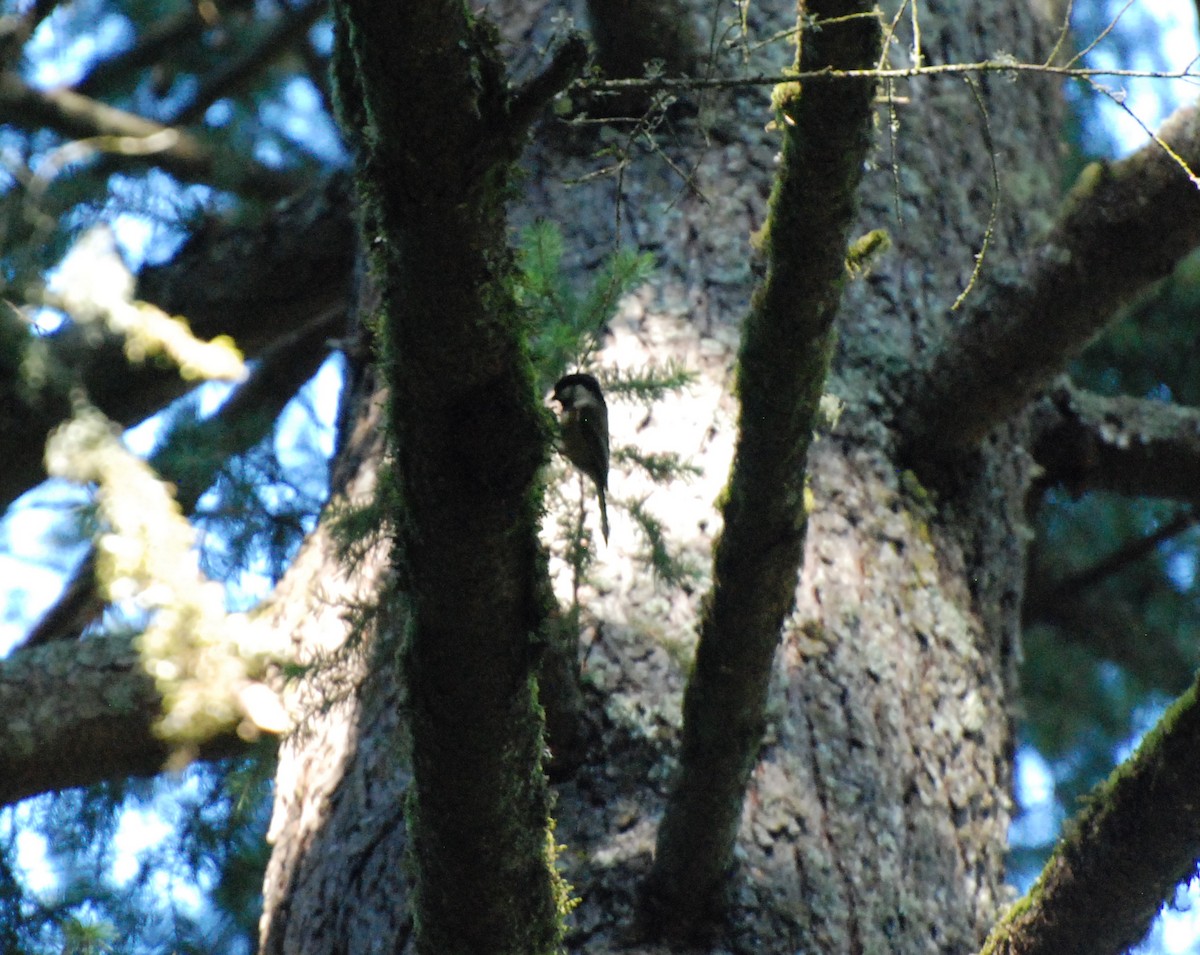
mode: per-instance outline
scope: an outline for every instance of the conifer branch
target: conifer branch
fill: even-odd
[[[912,459],[918,462],[970,446],[1029,401],[1110,321],[1117,309],[1152,282],[1166,276],[1183,256],[1200,244],[1200,190],[1193,169],[1200,169],[1200,114],[1194,105],[1178,111],[1163,127],[1159,138],[1168,148],[1153,141],[1125,160],[1108,165],[1096,163],[1086,169],[1068,198],[1049,237],[1026,261],[1022,277],[992,274],[929,359],[909,376],[906,385],[910,398],[901,416]]]
[[[1040,400],[1035,407],[1032,449],[1036,461],[1045,471],[1040,484],[1062,483],[1075,493],[1091,490],[1105,490],[1133,496],[1166,498],[1200,505],[1200,408],[1183,407],[1163,402],[1127,397],[1103,397],[1062,383]]]
[[[1200,684],[1194,682],[1139,745],[1137,752],[1090,795],[1084,810],[1070,825],[1033,888],[997,923],[980,955],[1055,955],[1070,951],[1120,952],[1142,939],[1164,901],[1194,873],[1196,856],[1200,853],[1200,817],[1195,810],[1196,793],[1200,790],[1200,761],[1194,757],[1200,742]]]

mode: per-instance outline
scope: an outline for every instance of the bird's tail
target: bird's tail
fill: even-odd
[[[599,494],[598,494],[600,510],[602,535],[607,545],[609,535],[609,526],[607,514],[605,489],[602,487],[598,487]]]

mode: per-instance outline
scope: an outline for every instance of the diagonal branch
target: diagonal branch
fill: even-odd
[[[206,25],[193,4],[188,3],[185,8],[152,24],[139,38],[135,45],[94,66],[73,88],[75,92],[84,96],[99,97],[112,87],[138,71],[156,62],[183,41],[201,32]]]
[[[1200,761],[1194,757],[1200,742],[1200,684],[1194,683],[1145,738],[1135,754],[1090,795],[1087,807],[1071,824],[1033,888],[995,928],[982,950],[983,955],[1056,955],[1066,952],[1121,952],[1143,937],[1164,900],[1169,899],[1177,886],[1194,874],[1196,857],[1200,855],[1200,815],[1195,811],[1196,794],[1200,789]]]
[[[784,144],[768,219],[769,272],[745,323],[738,373],[741,404],[738,444],[723,511],[724,529],[714,553],[714,589],[706,602],[695,665],[686,690],[680,771],[661,825],[654,866],[646,885],[643,920],[646,927],[680,937],[704,930],[724,911],[725,889],[746,786],[761,741],[770,671],[783,620],[793,601],[806,526],[805,481],[808,450],[833,348],[833,320],[840,303],[847,239],[870,137],[873,83],[866,81],[854,84],[792,83],[777,87],[772,98]],[[797,59],[798,70],[867,66],[879,56],[880,30],[870,2],[827,0],[804,5],[805,15],[823,22],[819,30],[804,30]]]
[[[1018,281],[995,276],[925,364],[910,377],[903,424],[910,449],[919,456],[940,455],[971,445],[1033,398],[1113,316],[1115,311],[1150,283],[1166,276],[1178,261],[1200,242],[1200,191],[1195,178],[1180,163],[1200,170],[1200,112],[1193,106],[1180,110],[1164,124],[1159,137],[1174,150],[1174,156],[1154,141],[1121,162],[1088,166],[1070,195],[1049,238],[1026,263],[1026,275]]]
[[[1022,610],[1026,619],[1036,619],[1040,616],[1055,617],[1057,609],[1065,602],[1077,598],[1081,593],[1090,589],[1150,555],[1162,544],[1196,525],[1200,520],[1200,513],[1190,508],[1179,513],[1150,534],[1134,538],[1107,556],[1078,572],[1070,575],[1044,588],[1027,593]]]
[[[1074,491],[1106,490],[1129,495],[1165,498],[1200,504],[1200,409],[1129,397],[1102,397],[1062,383],[1041,399],[1034,408],[1032,449],[1035,459],[1044,470],[1043,484],[1062,482]]]

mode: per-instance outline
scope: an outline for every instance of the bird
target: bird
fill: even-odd
[[[600,385],[594,376],[584,373],[572,373],[563,377],[555,384],[551,398],[560,405],[561,450],[572,464],[593,481],[598,493],[602,533],[606,544],[609,536],[606,502],[607,481],[609,466],[609,437],[607,408]]]

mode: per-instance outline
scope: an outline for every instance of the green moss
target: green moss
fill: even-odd
[[[909,497],[911,501],[924,511],[932,513],[936,508],[937,502],[935,494],[925,487],[915,472],[909,469],[905,469],[900,472],[900,483],[903,493]]]
[[[848,274],[855,276],[865,275],[870,269],[877,258],[890,250],[892,243],[889,233],[884,229],[874,229],[854,240],[849,245],[846,254],[846,266]]]

